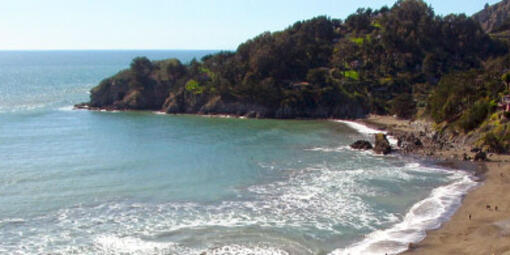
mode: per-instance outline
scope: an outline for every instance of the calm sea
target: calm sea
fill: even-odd
[[[212,52],[204,51],[13,51],[0,53],[0,254],[204,254],[367,254],[396,253],[424,237],[424,230],[437,227],[458,207],[461,195],[474,185],[465,172],[446,170],[397,156],[384,157],[350,150],[347,145],[360,138],[369,139],[374,131],[352,123],[331,121],[263,120],[164,115],[148,112],[103,112],[72,110],[72,105],[89,100],[88,91],[103,79],[129,66],[130,60],[137,56],[146,56],[154,60],[175,57],[185,62]]]

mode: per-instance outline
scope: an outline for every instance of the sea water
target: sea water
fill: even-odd
[[[106,112],[73,110],[71,105],[89,100],[88,91],[103,79],[129,66],[130,60],[137,56],[146,56],[154,60],[175,57],[184,62],[212,53],[208,51],[0,51],[0,254],[338,254],[393,254],[405,250],[410,242],[417,242],[425,237],[425,230],[439,227],[459,206],[463,194],[475,185],[467,172],[444,169],[398,155],[382,156],[351,150],[348,145],[358,139],[370,139],[375,130],[350,122],[323,120],[262,120],[157,114],[149,112]]]

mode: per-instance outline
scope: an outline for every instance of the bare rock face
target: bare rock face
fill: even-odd
[[[359,140],[349,146],[353,149],[362,150],[369,150],[373,148],[373,147],[370,142],[369,142],[365,140]]]
[[[493,32],[503,24],[508,19],[510,11],[510,0],[504,0],[500,2],[491,6],[488,6],[479,12],[473,15],[473,19],[479,22],[482,28],[487,32]]]
[[[405,152],[411,152],[415,151],[420,148],[424,146],[421,140],[413,134],[406,134],[398,137],[398,146]]]
[[[377,134],[375,134],[375,141],[374,152],[378,154],[384,154],[384,155],[388,154],[392,152],[392,149],[390,144],[385,134],[379,133]]]

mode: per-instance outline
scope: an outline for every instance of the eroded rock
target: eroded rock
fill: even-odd
[[[373,148],[372,144],[369,142],[365,140],[359,140],[349,146],[353,149],[362,150],[369,150]]]
[[[390,144],[385,134],[379,133],[377,134],[375,134],[375,141],[374,152],[378,154],[384,154],[384,155],[388,154],[392,152],[392,149]]]

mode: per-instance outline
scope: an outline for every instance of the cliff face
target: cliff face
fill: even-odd
[[[510,15],[510,0],[503,0],[503,1],[488,7],[481,11],[473,15],[473,18],[478,21],[484,30],[489,33],[493,32],[502,25],[509,19]]]
[[[215,87],[207,87],[200,85],[209,82],[214,74],[200,71],[197,75],[190,72],[175,59],[156,62],[151,62],[144,58],[138,58],[133,61],[131,68],[120,72],[114,76],[104,80],[96,87],[91,90],[90,102],[76,105],[77,108],[116,110],[147,110],[162,111],[167,113],[208,114],[214,115],[219,114],[243,116],[253,118],[359,118],[365,116],[369,111],[366,102],[360,97],[349,97],[339,92],[335,95],[337,100],[334,104],[321,104],[313,101],[307,105],[301,102],[295,101],[285,105],[274,104],[270,101],[236,97],[232,94],[218,93]],[[296,87],[288,89],[287,93],[294,93],[298,95],[304,92],[304,88]]]
[[[126,110],[130,109],[137,110],[160,110],[168,94],[169,88],[167,84],[160,83],[153,80],[149,80],[142,86],[137,87],[133,85],[133,79],[127,70],[115,76],[102,81],[99,85],[91,90],[90,103],[86,104],[88,106],[92,108],[99,108],[115,110]]]
[[[360,118],[366,115],[369,110],[364,102],[346,98],[338,104],[332,107],[322,106],[308,108],[301,106],[277,106],[236,100],[231,98],[225,99],[220,95],[208,93],[195,94],[182,88],[176,88],[172,82],[152,79],[149,84],[141,87],[132,86],[133,80],[127,72],[122,72],[117,75],[103,81],[91,91],[90,103],[78,104],[77,108],[114,110],[152,110],[175,114],[181,113],[194,114],[220,114],[242,116],[254,118]],[[157,76],[154,72],[152,75]]]

